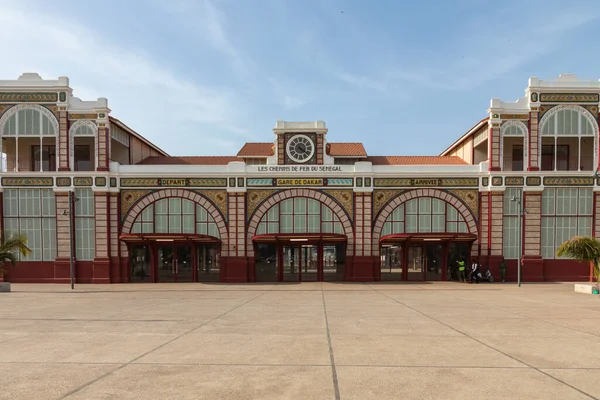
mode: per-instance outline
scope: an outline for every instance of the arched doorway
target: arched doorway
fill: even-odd
[[[380,261],[379,279],[386,280],[418,281],[431,280],[448,280],[457,279],[456,262],[461,259],[469,262],[473,242],[477,241],[477,228],[474,215],[460,199],[448,192],[436,189],[420,189],[406,192],[391,200],[382,210],[374,222],[373,247],[378,249]]]
[[[129,280],[133,282],[181,282],[214,281],[220,280],[220,268],[221,242],[228,240],[223,216],[210,201],[197,193],[185,190],[162,190],[146,195],[133,206],[126,216],[120,238],[128,245],[129,259]]]
[[[337,281],[345,279],[346,254],[353,254],[353,231],[348,216],[339,204],[324,193],[306,189],[281,191],[265,200],[257,209],[250,219],[247,239],[251,242],[252,253],[254,260],[252,273],[255,281],[276,281],[289,282],[312,281]]]

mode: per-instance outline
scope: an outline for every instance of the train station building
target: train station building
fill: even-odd
[[[575,235],[600,235],[598,119],[600,81],[582,81],[567,73],[552,80],[530,78],[523,97],[512,103],[493,98],[488,106],[481,104],[482,119],[461,136],[448,131],[449,147],[437,156],[368,155],[368,143],[346,143],[343,132],[329,132],[325,122],[276,122],[274,128],[265,127],[264,142],[245,144],[232,156],[171,156],[113,115],[107,99],[83,100],[75,97],[66,77],[46,81],[34,73],[26,73],[17,79],[0,81],[0,124],[2,164],[0,175],[1,235],[26,234],[32,253],[9,271],[7,279],[13,282],[68,282],[70,262],[73,257],[77,283],[176,282],[423,281],[455,279],[456,260],[477,260],[497,277],[502,258],[508,263],[508,280],[517,280],[517,260],[521,257],[523,281],[589,281],[590,265],[556,257],[557,246]]]

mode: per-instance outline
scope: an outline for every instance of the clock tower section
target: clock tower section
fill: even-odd
[[[276,136],[277,165],[322,165],[323,163],[326,141],[325,136],[328,130],[324,121],[304,122],[295,122],[277,121],[275,128],[273,130]]]

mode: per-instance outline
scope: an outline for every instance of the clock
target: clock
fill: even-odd
[[[306,135],[299,134],[292,137],[288,140],[286,148],[287,154],[292,161],[299,163],[304,163],[310,160],[313,156],[315,152],[315,147],[314,143],[311,138]]]

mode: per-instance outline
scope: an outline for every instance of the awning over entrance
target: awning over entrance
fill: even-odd
[[[341,234],[305,233],[293,233],[287,234],[279,233],[277,234],[268,234],[256,235],[251,238],[253,242],[307,242],[323,241],[334,242],[345,242],[347,239],[346,235]]]
[[[477,235],[466,233],[405,233],[403,234],[392,234],[384,236],[380,238],[380,244],[384,244],[389,243],[389,244],[407,241],[414,242],[431,242],[454,241],[462,241],[467,242],[477,240]]]
[[[141,242],[173,242],[177,241],[184,242],[211,243],[220,243],[220,239],[212,236],[199,234],[172,234],[150,233],[144,234],[124,234],[120,236],[120,239],[128,243]]]

